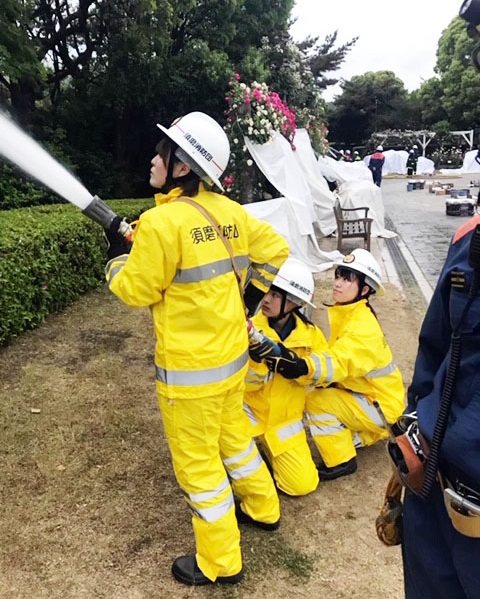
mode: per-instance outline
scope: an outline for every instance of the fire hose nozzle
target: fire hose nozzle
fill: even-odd
[[[101,225],[105,229],[109,229],[114,219],[118,216],[105,202],[95,195],[92,200],[84,210],[82,211],[85,215]],[[124,220],[122,220],[118,228],[118,232],[125,237],[128,241],[132,242],[133,228]]]

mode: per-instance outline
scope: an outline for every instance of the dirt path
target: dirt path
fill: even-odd
[[[277,534],[244,528],[242,538],[246,577],[241,586],[195,589],[176,584],[169,572],[174,557],[194,550],[189,514],[174,479],[155,396],[153,361],[153,338],[148,311],[127,309],[104,290],[89,294],[62,314],[50,318],[41,329],[25,335],[0,352],[0,397],[2,416],[0,455],[2,460],[0,542],[0,599],[136,599],[205,597],[238,598],[325,597],[331,599],[402,599],[401,562],[399,548],[385,548],[376,538],[374,524],[390,469],[383,444],[361,450],[357,474],[322,485],[312,496],[296,499],[281,496],[283,523]],[[374,303],[406,382],[410,380],[420,321],[425,307],[408,305],[396,288],[388,287],[387,297]],[[317,306],[326,295],[326,289],[319,284]],[[316,314],[319,323],[324,321],[324,310]]]

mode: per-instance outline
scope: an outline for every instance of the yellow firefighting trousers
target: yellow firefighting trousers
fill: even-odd
[[[242,510],[254,519],[267,523],[276,522],[280,517],[279,499],[272,479],[249,432],[249,424],[243,409],[244,388],[242,384],[223,395],[190,399],[171,399],[159,394],[159,403],[176,477],[192,513],[192,521],[196,544],[196,557],[199,568],[212,582],[219,576],[229,576],[238,573],[242,567],[239,531],[235,515],[233,491],[240,500]]]
[[[314,442],[326,466],[331,467],[336,466],[349,460],[356,456],[356,447],[371,445],[384,438],[388,435],[376,410],[364,395],[334,387],[322,388],[317,388],[307,395],[307,419]]]

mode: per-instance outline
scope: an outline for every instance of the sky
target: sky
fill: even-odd
[[[291,16],[297,19],[290,31],[295,41],[300,41],[309,36],[318,36],[321,43],[327,35],[338,29],[337,47],[358,36],[358,41],[348,54],[341,68],[331,75],[347,80],[356,75],[361,75],[369,71],[389,70],[402,80],[409,91],[419,88],[423,80],[433,77],[438,41],[442,32],[458,14],[462,1],[458,0],[296,0]],[[326,89],[323,96],[328,102],[341,92],[339,85]]]

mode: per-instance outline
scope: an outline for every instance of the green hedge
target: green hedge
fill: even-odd
[[[13,337],[42,323],[46,316],[62,309],[86,292],[99,286],[104,282],[104,269],[106,261],[106,247],[102,227],[84,216],[79,209],[71,205],[53,205],[18,209],[0,212],[0,345],[4,345]],[[107,203],[112,209],[130,221],[135,220],[144,211],[154,205],[152,200],[114,200]]]

